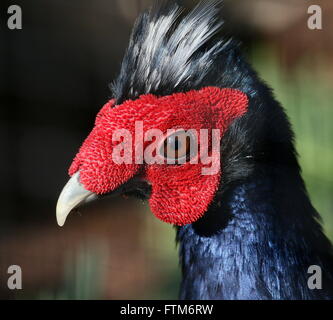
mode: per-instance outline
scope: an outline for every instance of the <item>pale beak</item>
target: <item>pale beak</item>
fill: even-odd
[[[80,176],[79,171],[72,176],[63,189],[60,195],[57,203],[56,214],[57,222],[59,226],[63,226],[69,213],[76,207],[83,203],[96,197],[95,193],[86,190],[80,182]]]

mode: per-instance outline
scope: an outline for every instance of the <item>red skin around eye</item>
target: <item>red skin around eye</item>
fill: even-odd
[[[199,164],[170,165],[164,164],[156,165],[134,164],[135,148],[133,144],[133,164],[115,164],[112,159],[112,133],[117,129],[126,129],[131,132],[134,138],[136,121],[143,121],[144,132],[151,129],[158,129],[165,133],[170,128],[196,129],[198,133],[201,129],[206,129],[210,132],[214,129],[219,129],[221,137],[233,121],[244,114],[248,107],[248,97],[243,93],[234,89],[222,89],[215,87],[207,87],[200,90],[195,90],[184,93],[177,93],[169,96],[159,97],[150,94],[141,96],[136,100],[129,100],[120,105],[114,106],[114,100],[109,101],[102,109],[97,116],[94,128],[83,144],[75,158],[69,170],[71,176],[80,169],[81,182],[87,190],[100,194],[110,192],[114,190],[139,172],[152,186],[152,194],[149,200],[151,209],[155,216],[166,222],[177,225],[183,225],[195,222],[205,213],[213,199],[219,186],[221,170],[212,175],[203,175],[201,170],[204,166],[199,160]]]

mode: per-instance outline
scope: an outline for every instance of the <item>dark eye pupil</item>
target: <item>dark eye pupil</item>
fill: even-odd
[[[168,156],[167,154],[168,150],[171,150],[175,152],[176,153],[174,155],[177,160],[179,153],[183,155],[183,156],[187,154],[185,153],[188,153],[190,148],[190,138],[188,137],[186,137],[186,141],[182,141],[182,139],[177,136],[170,136],[169,138],[165,140],[164,145],[164,152],[166,157]],[[184,146],[184,142],[186,150],[183,150]]]
[[[182,144],[178,137],[176,136],[177,137],[173,137],[175,136],[168,138],[168,141],[167,142],[174,151],[175,149],[175,151],[181,148]]]

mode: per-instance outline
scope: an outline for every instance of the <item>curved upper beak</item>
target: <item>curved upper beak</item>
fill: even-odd
[[[69,213],[76,207],[90,199],[95,197],[95,193],[86,190],[80,182],[80,176],[79,171],[72,176],[63,189],[59,197],[57,204],[56,210],[56,214],[57,222],[59,226],[63,226]]]

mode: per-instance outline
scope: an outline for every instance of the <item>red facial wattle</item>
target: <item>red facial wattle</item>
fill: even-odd
[[[150,94],[141,96],[136,100],[129,100],[119,105],[114,105],[114,100],[109,101],[102,109],[97,116],[94,128],[83,144],[75,158],[69,170],[70,176],[80,170],[80,181],[86,189],[97,194],[102,194],[111,192],[139,173],[146,180],[152,185],[152,191],[149,201],[151,209],[155,216],[163,221],[177,225],[183,225],[195,222],[206,212],[215,195],[220,183],[221,170],[211,175],[202,175],[203,165],[200,161],[196,164],[186,163],[181,165],[159,164],[135,164],[136,145],[133,145],[133,159],[132,164],[116,164],[111,157],[115,143],[111,141],[113,132],[118,129],[127,129],[134,137],[136,121],[143,121],[143,132],[152,129],[158,129],[165,133],[168,129],[179,128],[186,130],[193,129],[199,131],[203,129],[220,129],[221,138],[232,122],[247,111],[248,99],[244,93],[233,89],[222,89],[215,87],[207,87],[200,90],[195,90],[184,93],[177,93],[169,96],[159,97]]]

